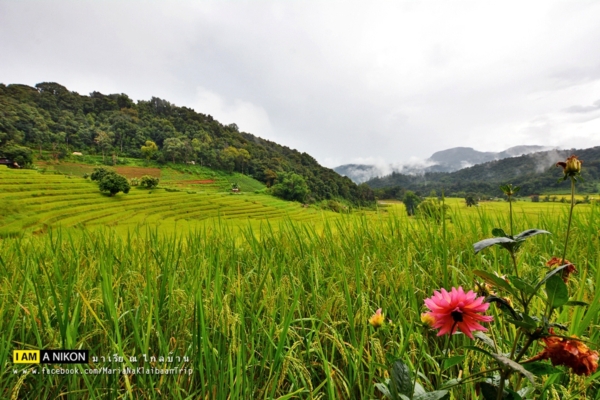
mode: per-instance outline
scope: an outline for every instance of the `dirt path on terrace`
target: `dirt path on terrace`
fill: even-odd
[[[117,173],[125,176],[129,178],[136,177],[140,178],[145,175],[148,175],[154,177],[160,178],[161,174],[161,170],[158,168],[135,167],[121,166],[116,166],[118,167],[113,167]]]

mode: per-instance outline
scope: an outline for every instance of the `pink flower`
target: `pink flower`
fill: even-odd
[[[493,317],[478,314],[484,312],[489,308],[489,303],[484,303],[484,297],[479,297],[472,291],[465,293],[462,287],[457,289],[453,287],[450,293],[442,287],[441,292],[435,291],[433,297],[424,300],[425,304],[431,311],[425,314],[434,318],[433,328],[441,328],[437,335],[452,334],[458,329],[473,340],[472,330],[488,331],[477,322],[488,322],[492,321]]]

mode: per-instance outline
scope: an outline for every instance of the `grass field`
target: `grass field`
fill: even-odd
[[[423,218],[408,218],[401,203],[381,204],[378,211],[349,215],[327,214],[259,194],[229,195],[212,188],[194,193],[138,190],[112,198],[100,195],[96,185],[81,178],[42,174],[32,171],[1,171],[0,179],[4,238],[0,243],[0,398],[265,399],[364,399],[382,398],[374,385],[388,378],[387,366],[399,356],[418,374],[419,383],[429,390],[440,387],[459,374],[469,376],[487,367],[480,353],[468,349],[476,343],[462,335],[438,338],[419,321],[424,299],[441,287],[460,286],[474,290],[474,268],[505,274],[510,263],[508,253],[494,247],[475,256],[471,244],[491,235],[493,227],[508,229],[507,202],[489,202],[468,209],[460,199],[448,199],[450,218],[443,225]],[[568,332],[590,341],[594,349],[600,341],[600,292],[597,285],[600,274],[600,229],[597,206],[577,205],[567,257],[580,271],[568,284],[572,298],[590,303],[589,307],[565,307],[555,314],[558,321],[568,326]],[[516,231],[534,227],[553,232],[530,239],[518,254],[522,278],[534,281],[549,271],[544,262],[562,252],[568,206],[561,203],[516,202],[515,211]],[[89,349],[95,360],[88,366],[74,365],[75,375],[41,375],[39,366],[13,364],[10,360],[13,349],[58,349]],[[536,391],[526,399],[600,399],[599,373],[586,377],[558,373],[538,379]],[[491,305],[492,327],[509,345],[515,334],[513,325],[502,325],[500,310]],[[479,399],[474,384],[452,386],[448,399]],[[383,329],[375,330],[366,320],[380,307],[388,321]],[[125,373],[84,374],[84,367],[118,369],[133,368]],[[186,372],[169,375],[153,373],[158,368],[176,368]],[[452,356],[464,356],[461,362],[446,369],[444,360]],[[21,230],[38,233],[7,237]],[[151,373],[131,373],[141,366]],[[530,355],[542,349],[535,344]]]

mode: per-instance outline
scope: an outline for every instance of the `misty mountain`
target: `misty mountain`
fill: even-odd
[[[520,156],[520,155],[549,150],[549,147],[534,145],[523,145],[509,148],[501,152],[481,152],[469,147],[457,147],[437,152],[432,155],[427,161],[435,163],[428,168],[426,172],[451,172],[475,165],[485,163],[491,161]]]
[[[562,170],[556,167],[556,162],[563,161],[572,154],[577,155],[583,162],[583,173],[584,181],[578,183],[578,191],[592,193],[600,191],[600,146],[587,149],[552,150],[496,160],[451,172],[428,172],[418,175],[409,175],[394,172],[387,176],[370,180],[365,183],[374,189],[395,188],[398,193],[404,190],[410,190],[418,192],[424,195],[434,190],[438,193],[444,192],[447,196],[460,196],[467,192],[474,192],[494,196],[500,196],[501,192],[499,188],[501,184],[512,183],[522,187],[520,194],[525,195],[538,194],[553,190],[569,190],[568,182],[558,181],[562,174]]]
[[[357,183],[361,183],[377,177],[388,175],[394,172],[407,175],[422,174],[429,172],[452,172],[491,161],[524,155],[552,149],[548,146],[528,145],[521,145],[512,147],[500,152],[481,152],[469,147],[457,147],[436,152],[429,158],[421,162],[390,164],[383,166],[356,164],[348,164],[339,166],[333,169],[341,175],[348,177]]]

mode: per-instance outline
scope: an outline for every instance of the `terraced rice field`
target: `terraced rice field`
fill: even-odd
[[[197,224],[217,219],[245,223],[267,219],[275,221],[287,218],[298,221],[307,221],[334,217],[338,214],[303,207],[299,204],[282,201],[267,195],[250,193],[234,194],[220,192],[208,185],[195,190],[168,191],[162,188],[150,190],[133,187],[129,194],[119,194],[113,197],[100,193],[97,184],[79,177],[43,174],[32,170],[12,170],[0,167],[0,236],[14,236],[26,232],[41,233],[52,227],[89,227],[114,226],[126,228],[149,224],[168,228],[178,226],[193,228]]]

